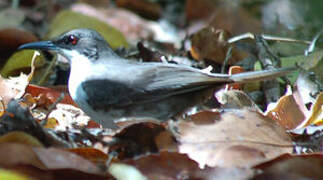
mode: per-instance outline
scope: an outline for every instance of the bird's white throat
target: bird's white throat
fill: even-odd
[[[76,99],[77,89],[80,84],[86,80],[91,73],[93,64],[92,63],[87,57],[74,50],[70,51],[71,50],[66,50],[64,53],[70,61],[70,75],[68,83],[68,87],[69,91],[70,94],[73,99]]]

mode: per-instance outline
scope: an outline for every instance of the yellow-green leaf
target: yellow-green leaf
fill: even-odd
[[[50,39],[56,37],[65,32],[73,29],[82,28],[88,28],[93,29],[97,31],[108,41],[112,48],[122,47],[121,46],[125,47],[129,46],[125,38],[122,33],[106,23],[97,19],[93,17],[87,16],[76,12],[65,10],[66,11],[62,11],[55,17],[50,26],[48,34],[47,33],[46,38]]]
[[[15,53],[11,56],[7,62],[1,70],[1,75],[4,77],[15,76],[20,74],[20,71],[27,69],[29,70],[31,66],[31,64],[32,58],[34,54],[34,50],[22,50],[24,51],[19,51]],[[44,57],[41,55],[39,56],[37,56],[35,62],[35,66],[36,68],[44,65],[45,63]]]

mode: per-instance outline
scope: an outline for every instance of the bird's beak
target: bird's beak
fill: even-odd
[[[18,47],[18,50],[28,49],[45,50],[54,50],[52,51],[58,50],[58,46],[57,46],[51,41],[38,41],[40,42],[35,42],[24,44]]]

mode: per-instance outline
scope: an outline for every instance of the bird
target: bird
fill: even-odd
[[[266,80],[285,75],[295,70],[295,67],[283,68],[268,70],[246,72],[232,75],[206,72],[202,70],[188,66],[179,64],[156,62],[142,62],[131,60],[121,57],[115,53],[108,43],[97,31],[90,29],[73,29],[51,40],[27,43],[20,46],[18,50],[31,49],[45,51],[49,51],[60,54],[66,58],[70,65],[70,73],[68,83],[68,89],[72,98],[81,109],[93,120],[100,124],[105,128],[117,129],[116,120],[129,117],[138,118],[153,118],[163,122],[184,112],[189,108],[204,101],[211,96],[220,87],[225,84],[232,83],[245,83]]]

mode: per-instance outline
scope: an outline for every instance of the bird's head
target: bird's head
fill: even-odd
[[[28,43],[20,46],[18,49],[32,49],[52,51],[57,53],[65,57],[70,61],[80,56],[85,57],[92,61],[99,59],[99,57],[105,54],[111,55],[115,56],[115,54],[103,37],[99,33],[94,30],[88,29],[75,29],[62,34],[62,35],[49,41],[43,41]]]

